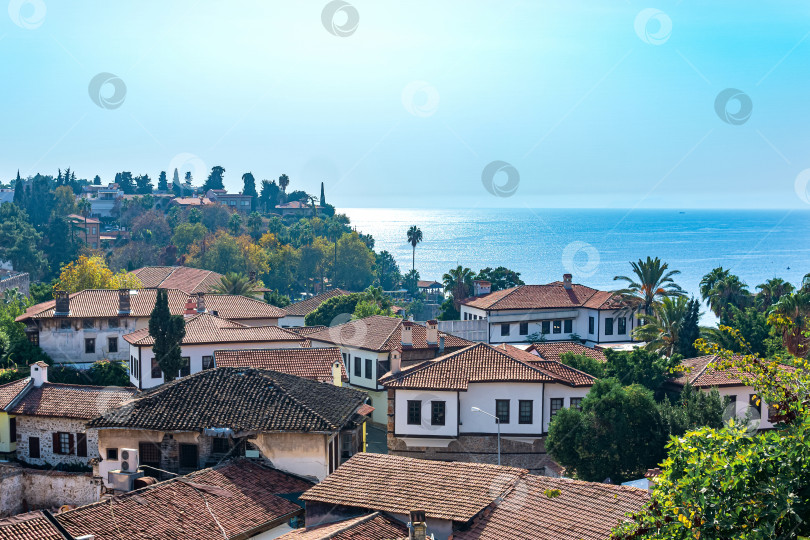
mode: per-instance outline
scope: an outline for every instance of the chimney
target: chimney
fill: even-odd
[[[445,337],[443,336],[442,335],[439,339],[439,353],[441,354],[444,352],[445,348]]]
[[[342,374],[341,365],[340,361],[335,361],[332,366],[333,385],[338,387],[342,386]]]
[[[425,520],[425,511],[411,511],[410,514],[409,540],[426,540],[427,536],[427,526]]]
[[[412,330],[414,323],[410,321],[403,321],[401,331],[401,345],[409,347],[413,345]]]
[[[474,296],[480,296],[490,294],[491,290],[491,282],[484,280],[474,280],[473,284],[474,286],[474,293],[473,291]]]
[[[197,293],[196,298],[196,311],[199,313],[203,313],[206,311],[205,304],[205,300],[204,293]]]
[[[401,372],[401,351],[398,349],[393,349],[390,354],[390,369],[392,374],[397,374]]]
[[[193,297],[189,297],[186,302],[184,309],[184,316],[191,316],[197,313],[196,309],[196,305]]]
[[[428,345],[438,345],[438,320],[428,320],[426,323],[426,340]]]
[[[44,361],[39,361],[30,365],[30,375],[35,387],[41,387],[43,384],[48,382],[48,366]]]
[[[563,276],[563,285],[564,289],[569,290],[573,289],[572,288],[572,274],[566,272]]]
[[[67,291],[54,291],[55,303],[55,309],[54,316],[67,316],[69,313],[69,295]]]
[[[130,289],[118,289],[119,297],[119,306],[118,315],[130,315]]]

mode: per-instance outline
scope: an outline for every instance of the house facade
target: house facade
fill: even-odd
[[[101,225],[100,221],[95,218],[82,216],[75,214],[69,214],[66,218],[74,229],[76,236],[86,243],[89,248],[98,249],[100,245]]]
[[[406,366],[433,358],[444,353],[457,350],[470,344],[467,340],[439,332],[437,321],[430,321],[422,325],[396,318],[383,316],[373,316],[322,329],[307,335],[312,347],[325,347],[336,346],[340,348],[344,366],[349,379],[349,385],[367,392],[375,409],[372,420],[377,425],[386,426],[388,421],[387,406],[388,394],[378,380],[391,369],[391,357],[397,355],[401,364]]]
[[[129,348],[122,336],[146,328],[156,297],[157,289],[121,290],[94,289],[70,294],[60,291],[55,292],[56,299],[29,307],[16,321],[26,323],[26,332],[30,340],[39,346],[57,363],[74,365],[81,368],[89,367],[95,361],[106,359],[126,362],[130,360]],[[172,288],[167,291],[171,314],[183,315],[190,298],[196,303],[198,313],[208,312],[216,316],[250,326],[263,326],[276,325],[284,311],[261,301],[239,295],[197,294],[193,295]]]
[[[476,282],[475,287],[476,296],[462,301],[460,308],[461,320],[487,320],[489,328],[488,343],[520,343],[542,335],[547,341],[570,340],[576,335],[591,346],[602,344],[633,343],[632,332],[637,324],[634,312],[622,303],[615,294],[572,283],[572,274],[564,274],[563,280],[545,285],[524,285],[491,293],[487,282]]]
[[[534,355],[505,344],[495,346],[479,343],[441,357],[406,368],[398,368],[396,359],[392,362],[391,373],[381,380],[388,392],[388,446],[390,454],[448,461],[472,461],[497,464],[498,428],[500,423],[502,464],[525,468],[536,474],[556,474],[557,467],[546,454],[544,442],[552,418],[560,409],[579,406],[595,380],[592,376],[558,362],[543,360]]]
[[[182,474],[210,466],[230,457],[245,456],[265,457],[277,469],[315,479],[321,480],[354,454],[365,450],[365,422],[371,411],[362,392],[272,371],[219,367],[188,376],[147,391],[131,402],[89,422],[88,427],[97,433],[100,456],[98,474],[107,481],[107,472],[120,468],[120,448],[138,448],[142,467],[156,476],[165,475],[159,470]]]
[[[241,213],[249,213],[251,210],[251,206],[252,196],[240,193],[227,193],[226,190],[212,189],[206,193],[207,198],[212,201],[232,209]]]

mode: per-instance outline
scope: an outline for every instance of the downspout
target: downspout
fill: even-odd
[[[138,389],[142,391],[142,383],[143,375],[142,377],[143,369],[141,354],[141,347],[137,347],[138,351]],[[150,369],[151,371],[151,367],[150,365]]]
[[[544,415],[545,393],[545,382],[542,383],[542,387],[541,412],[541,434],[545,433],[544,428]]]

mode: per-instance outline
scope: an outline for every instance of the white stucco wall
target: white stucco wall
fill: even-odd
[[[298,475],[315,478],[319,481],[323,480],[328,474],[328,455],[327,438],[326,434],[310,433],[264,433],[250,441],[255,444],[263,456],[269,460],[275,468]]]
[[[290,315],[286,315],[280,319],[278,325],[282,327],[305,326],[305,316]]]
[[[496,383],[469,383],[468,391],[460,393],[461,406],[460,410],[461,424],[460,433],[497,433],[497,424],[494,418],[482,413],[472,412],[471,407],[477,407],[491,414],[496,414],[496,400],[506,399],[510,400],[510,423],[501,425],[501,434],[540,434],[542,430],[540,422],[540,410],[543,397],[543,383],[524,383],[498,382]],[[533,400],[533,424],[519,424],[519,404],[520,400]]]
[[[397,436],[422,436],[439,437],[443,436],[454,437],[458,435],[458,392],[451,391],[410,390],[404,389],[395,391],[395,432]],[[445,426],[440,426],[431,425],[432,401],[445,401]],[[408,400],[421,401],[421,425],[408,425]]]
[[[755,394],[760,395],[751,387],[732,386],[734,387],[722,387],[717,389],[722,399],[727,396],[736,396],[736,404],[735,408],[737,417],[742,419],[746,416],[749,406],[750,395]],[[760,411],[761,409],[759,425],[758,429],[768,429],[774,427],[774,424],[768,421],[768,416],[769,406],[765,401],[761,401]],[[731,412],[729,409],[726,414],[730,416]],[[704,389],[708,393],[711,389]]]
[[[570,399],[579,397],[584,398],[590,390],[590,387],[571,387],[560,384],[552,384],[546,383],[546,393],[543,406],[543,432],[547,432],[550,421],[550,404],[552,398],[563,398],[563,408],[570,408]]]
[[[93,362],[104,359],[126,361],[129,357],[127,343],[122,336],[148,326],[148,318],[136,318],[120,317],[118,328],[110,328],[108,324],[109,318],[93,319],[94,329],[83,329],[83,319],[49,319],[40,321],[40,330],[39,334],[40,346],[56,363],[75,364],[79,367],[89,367]],[[85,338],[96,338],[95,354],[85,353]],[[118,353],[110,353],[108,349],[108,340],[111,336],[118,338]],[[70,320],[72,329],[61,330],[61,320]]]

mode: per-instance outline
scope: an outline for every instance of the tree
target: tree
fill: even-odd
[[[42,237],[30,223],[25,212],[12,203],[3,203],[0,207],[0,260],[9,261],[14,270],[28,272],[32,277],[37,278],[47,272],[48,264],[43,252],[37,247]]]
[[[420,277],[419,272],[415,270],[410,270],[412,271],[408,271],[402,279],[402,286],[408,293],[412,297],[418,297],[420,293],[418,283]]]
[[[614,377],[627,385],[637,384],[653,391],[658,391],[663,383],[671,377],[671,369],[680,364],[681,358],[678,354],[667,359],[656,352],[639,348],[629,351],[617,351],[610,349],[605,350],[606,361],[605,368],[605,376]]]
[[[281,308],[283,308],[291,304],[290,297],[286,295],[280,294],[278,290],[271,291],[266,291],[264,294],[264,300],[269,304]]]
[[[700,282],[699,287],[700,293],[703,300],[708,302],[709,295],[717,282],[718,281],[726,277],[730,274],[730,271],[725,269],[721,266],[713,269],[708,273],[704,275]]]
[[[221,278],[219,282],[214,285],[211,290],[216,293],[221,294],[239,295],[253,297],[258,294],[261,284],[251,281],[246,275],[233,272],[229,272]]]
[[[699,325],[701,313],[700,312],[700,303],[696,298],[691,298],[687,303],[685,315],[682,321],[677,344],[674,351],[686,358],[691,358],[697,356],[697,351],[694,345],[695,341],[700,337],[700,329]]]
[[[472,270],[458,265],[455,269],[452,269],[442,276],[445,291],[450,291],[453,308],[458,312],[462,300],[470,296],[473,285],[474,274]]]
[[[324,182],[321,182],[320,197],[320,204],[324,206],[328,203],[326,203],[324,187]]]
[[[321,303],[317,308],[308,314],[305,318],[305,324],[308,326],[329,326],[336,322],[340,323],[347,322],[355,310],[357,305],[363,298],[362,293],[353,293],[346,295],[334,296]]]
[[[204,225],[200,223],[180,223],[175,229],[171,242],[177,247],[180,252],[184,254],[188,252],[188,248],[193,244],[202,240],[208,232]]]
[[[242,217],[238,212],[234,212],[234,213],[230,215],[228,222],[228,229],[231,234],[236,235],[240,233],[242,225]]]
[[[248,172],[242,175],[243,185],[243,195],[251,195],[251,211],[256,210],[256,200],[258,196],[255,179],[252,173]]]
[[[274,181],[262,180],[261,185],[261,189],[260,200],[262,207],[265,212],[268,212],[275,209],[275,207],[278,203],[279,186]]]
[[[98,256],[81,256],[76,260],[63,267],[58,279],[54,285],[53,289],[72,293],[88,289],[119,289],[124,288],[139,289],[143,286],[139,279],[131,273],[122,272],[115,274],[110,270],[102,257]]]
[[[352,319],[361,319],[375,315],[392,316],[393,314],[390,308],[383,308],[377,303],[372,300],[362,300],[357,303],[354,311],[352,314]]]
[[[351,290],[360,290],[365,288],[373,282],[373,273],[374,257],[373,253],[362,241],[356,232],[342,234],[337,243],[337,249],[340,254],[335,270],[335,286]]]
[[[286,193],[286,189],[289,185],[290,181],[288,176],[286,174],[282,174],[279,178],[278,180],[278,184],[281,190],[282,191]]]
[[[399,286],[402,276],[399,268],[393,256],[387,251],[383,251],[375,256],[375,272],[377,280],[382,288],[389,291],[395,290]]]
[[[784,346],[790,354],[799,357],[807,356],[810,339],[808,335],[808,316],[810,316],[810,292],[803,289],[795,293],[784,295],[772,308],[768,320],[769,324],[781,332]]]
[[[67,186],[60,186],[55,189],[53,195],[53,208],[51,212],[51,216],[64,217],[77,212],[77,207],[76,198],[71,189]],[[89,214],[89,202],[86,207]],[[82,201],[87,201],[84,197]],[[84,209],[83,207],[80,211]]]
[[[667,356],[672,356],[677,350],[680,343],[680,332],[687,314],[688,300],[683,296],[663,297],[661,302],[653,305],[651,314],[644,317],[644,324],[636,328],[633,333],[635,339],[647,342],[645,348]]]
[[[158,190],[162,192],[168,192],[169,190],[166,171],[161,171],[159,175],[158,184]]]
[[[148,325],[149,333],[154,341],[153,349],[154,356],[163,373],[166,382],[174,381],[182,365],[181,346],[186,333],[183,315],[171,315],[169,308],[167,290],[158,288],[155,305],[151,313]]]
[[[720,321],[720,327],[726,326],[735,328],[744,340],[746,344],[744,350],[739,343],[719,328],[713,328],[703,329],[700,336],[707,341],[718,345],[725,349],[744,354],[755,354],[763,357],[784,356],[787,352],[782,345],[782,333],[768,324],[768,315],[753,307],[749,307],[742,310],[731,305],[723,314]]]
[[[592,357],[582,354],[578,354],[571,352],[566,352],[561,355],[560,360],[563,363],[574,368],[599,378],[603,378],[605,376],[606,364]]]
[[[220,229],[227,228],[231,214],[224,206],[216,204],[201,206],[202,223],[208,230],[214,232]]]
[[[615,379],[605,379],[596,381],[582,403],[582,411],[572,408],[558,410],[550,425],[545,447],[554,459],[566,468],[568,474],[575,474],[578,479],[601,482],[608,478],[616,483],[640,477],[647,469],[656,465],[664,456],[664,444],[668,436],[651,391],[639,385],[623,386]]]
[[[250,232],[252,237],[256,240],[261,236],[261,231],[263,224],[262,217],[258,212],[254,211],[248,217],[247,222],[247,226]]]
[[[101,180],[100,176],[96,175],[93,180],[93,185],[101,185]]]
[[[423,238],[422,232],[417,226],[413,225],[408,229],[407,234],[407,241],[411,244],[413,249],[412,262],[412,270],[415,270],[415,251],[417,244],[421,242]]]
[[[212,189],[224,189],[224,183],[223,178],[225,171],[224,167],[218,166],[213,166],[211,172],[203,186],[202,191],[207,192]]]
[[[725,404],[717,389],[713,388],[708,393],[687,383],[672,404],[669,399],[663,399],[658,405],[663,421],[669,434],[676,437],[680,437],[688,431],[701,427],[722,428]]]
[[[169,243],[172,236],[172,230],[164,214],[154,210],[150,210],[133,219],[131,224],[132,234],[132,240],[141,241],[159,246],[163,246]]]
[[[654,303],[658,302],[662,297],[677,296],[684,294],[681,288],[674,282],[673,277],[681,273],[677,270],[669,270],[668,264],[663,262],[657,257],[653,259],[649,255],[645,261],[640,259],[636,262],[630,262],[633,272],[633,277],[623,276],[615,276],[614,281],[626,281],[625,287],[616,292],[623,296],[633,305],[640,307],[644,314],[650,314]]]
[[[760,291],[756,296],[762,308],[767,309],[774,304],[777,303],[782,296],[793,293],[795,288],[791,283],[787,282],[781,278],[773,278],[755,287]]]
[[[704,298],[712,311],[716,316],[720,317],[725,310],[732,306],[739,308],[744,308],[750,303],[751,297],[746,285],[738,276],[728,273],[726,275],[714,281],[713,285]]]
[[[135,184],[131,172],[127,171],[116,173],[115,178],[115,183],[117,183],[120,189],[126,194],[135,194]]]
[[[202,213],[199,209],[195,208],[191,208],[188,213],[188,222],[193,224],[197,223],[201,223],[203,217]]]
[[[485,280],[491,282],[491,292],[511,288],[525,284],[520,278],[520,273],[508,269],[502,266],[493,269],[489,267],[482,269],[474,279]]]

